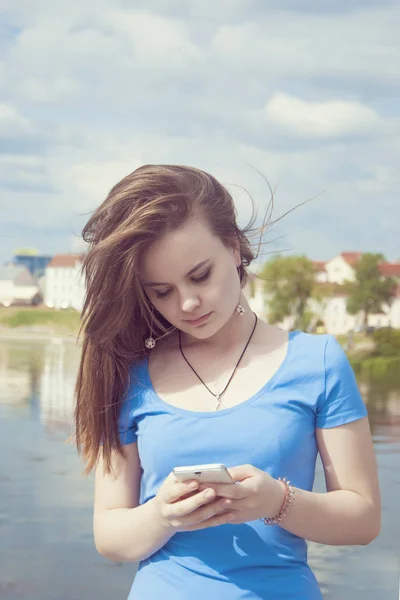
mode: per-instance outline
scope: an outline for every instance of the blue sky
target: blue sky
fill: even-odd
[[[269,204],[269,189],[255,169],[262,171],[276,190],[274,218],[309,198],[316,198],[293,212],[267,234],[265,251],[306,254],[311,258],[325,260],[343,251],[383,252],[388,260],[400,260],[400,112],[400,3],[384,0],[325,1],[309,0],[229,0],[190,2],[183,0],[113,0],[54,2],[50,0],[4,0],[0,28],[0,199],[2,211],[0,245],[0,262],[8,261],[17,247],[34,247],[46,254],[81,250],[79,235],[87,216],[120,178],[144,163],[175,163],[195,165],[214,174],[233,192],[241,224],[246,223],[252,208],[242,186],[253,196],[261,217]]]

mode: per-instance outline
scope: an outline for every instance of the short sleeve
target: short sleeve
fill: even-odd
[[[141,399],[137,389],[135,390],[135,386],[132,382],[130,384],[121,405],[118,421],[118,432],[121,444],[124,445],[137,442],[137,426],[135,421],[140,404]]]
[[[342,425],[362,418],[367,416],[368,412],[359,390],[354,372],[344,351],[334,336],[328,334],[325,349],[325,392],[320,398],[317,406],[316,423],[316,428],[328,428]]]
[[[131,411],[127,410],[128,403],[124,401],[119,418],[118,427],[118,432],[120,441],[122,445],[131,444],[129,443],[137,442],[136,425],[133,420],[131,415]]]

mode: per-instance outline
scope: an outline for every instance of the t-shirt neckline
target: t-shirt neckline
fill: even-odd
[[[155,390],[150,377],[149,368],[149,355],[146,356],[144,367],[146,382],[154,400],[165,407],[171,412],[178,414],[189,416],[193,418],[219,418],[242,409],[256,401],[259,397],[265,393],[280,379],[287,368],[293,352],[294,338],[299,332],[296,330],[288,332],[288,342],[286,354],[281,364],[269,380],[254,394],[249,398],[233,406],[215,411],[194,411],[175,406],[162,399]]]

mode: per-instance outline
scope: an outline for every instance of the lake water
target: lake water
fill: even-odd
[[[74,446],[65,442],[71,432],[72,399],[79,354],[73,342],[54,340],[0,340],[0,447],[2,459],[0,465],[0,600],[126,600],[135,572],[135,565],[111,563],[97,554],[93,542],[92,525],[93,477],[82,477],[83,464],[77,455]],[[369,385],[359,382],[368,410],[379,467],[383,512],[382,532],[371,545],[358,547],[331,547],[309,543],[309,561],[319,581],[324,597],[329,600],[399,600],[400,545],[399,506],[400,492],[400,384],[390,383]],[[324,491],[321,464],[318,465],[314,490]]]

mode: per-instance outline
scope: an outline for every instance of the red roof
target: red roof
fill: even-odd
[[[84,255],[80,254],[62,254],[58,255],[55,255],[52,259],[48,265],[48,267],[53,268],[72,268],[76,267],[78,263],[82,261]]]
[[[380,265],[380,271],[382,275],[389,277],[400,277],[400,263],[394,263],[382,262]]]
[[[316,270],[316,271],[320,272],[325,271],[325,262],[323,261],[312,261],[313,265]]]
[[[342,252],[341,255],[344,260],[351,266],[354,266],[358,261],[361,258],[362,254],[361,252]]]

